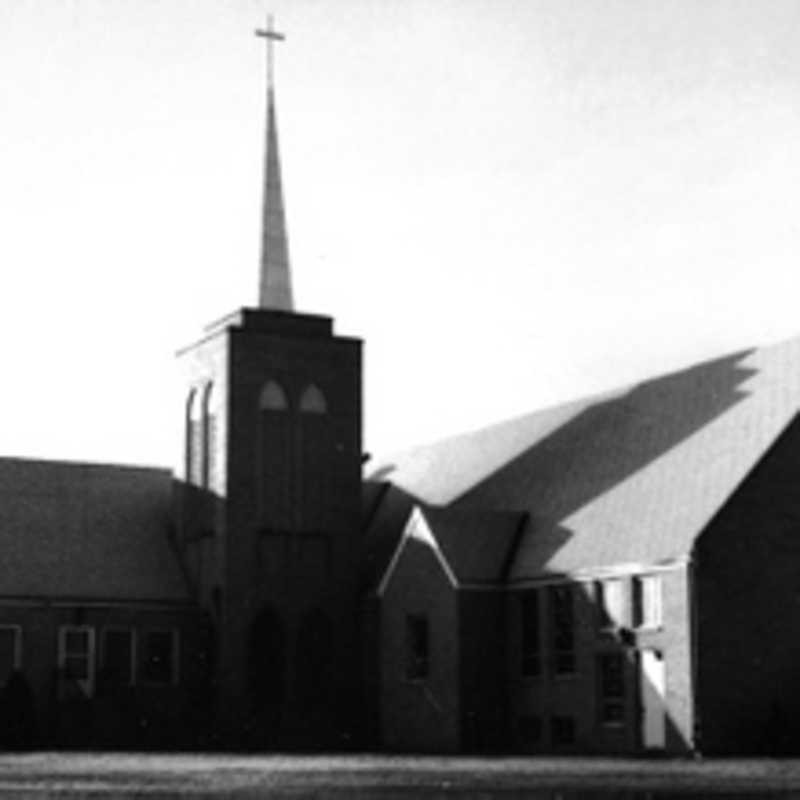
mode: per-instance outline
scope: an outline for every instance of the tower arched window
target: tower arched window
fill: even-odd
[[[214,488],[216,484],[218,457],[217,451],[218,447],[218,423],[216,411],[216,394],[213,382],[208,382],[203,390],[202,401],[202,426],[203,430],[202,443],[202,454],[201,477],[203,488]]]
[[[266,527],[277,530],[287,530],[291,528],[294,514],[293,479],[294,460],[293,455],[294,415],[289,413],[289,405],[286,392],[276,380],[269,380],[263,386],[258,398],[259,416],[258,477],[260,514],[262,522]]]
[[[332,492],[332,476],[336,469],[335,458],[333,447],[333,432],[327,416],[328,404],[324,394],[318,385],[310,383],[301,392],[299,400],[299,434],[298,445],[299,475],[299,510],[302,527],[308,530],[319,530],[325,528]]]
[[[288,403],[286,394],[282,387],[276,381],[270,380],[262,388],[259,398],[259,407],[260,411],[283,411],[288,409]]]
[[[199,483],[201,475],[201,445],[203,437],[202,424],[202,403],[197,389],[192,389],[187,399],[186,410],[185,463],[185,476],[187,483]]]
[[[301,394],[299,406],[301,413],[319,414],[323,414],[327,413],[327,402],[325,396],[319,387],[314,384],[309,384]]]

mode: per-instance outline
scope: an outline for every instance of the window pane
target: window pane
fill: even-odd
[[[654,628],[662,625],[662,589],[661,576],[657,575],[638,576],[634,581],[634,625],[637,627]]]
[[[553,656],[553,668],[555,674],[572,674],[575,670],[574,633],[574,620],[572,587],[568,585],[551,587],[550,598],[551,633]]]
[[[542,726],[540,717],[533,715],[524,715],[519,717],[518,722],[518,726],[519,738],[522,745],[528,747],[532,747],[541,743],[542,733]]]
[[[301,397],[300,404],[300,410],[304,413],[312,413],[323,414],[327,412],[327,404],[324,396],[320,389],[314,385],[310,385],[304,391]]]
[[[522,661],[521,668],[523,676],[539,676],[541,669],[539,614],[538,592],[534,591],[522,593],[521,600],[521,621]]]
[[[554,716],[551,721],[551,731],[552,741],[554,746],[562,746],[574,744],[575,740],[575,721],[572,717],[562,716]]]
[[[89,661],[87,656],[83,655],[67,655],[64,659],[64,670],[67,677],[79,680],[85,680],[89,678]]]
[[[407,620],[406,636],[407,640],[407,655],[406,674],[409,679],[421,679],[427,677],[429,669],[429,662],[428,619],[422,616],[408,615]]]
[[[619,578],[614,580],[598,581],[595,586],[596,590],[596,600],[598,607],[600,628],[618,628],[625,624],[626,615],[625,602],[625,582]]]
[[[0,628],[0,686],[5,684],[16,665],[15,661],[17,629],[9,627]]]
[[[128,685],[132,680],[132,633],[128,631],[106,631],[104,635],[103,652],[103,678],[115,684]]]
[[[624,721],[625,692],[625,665],[623,653],[607,653],[598,656],[598,664],[600,701],[599,705],[601,722],[605,724],[616,724]]]
[[[85,657],[89,649],[89,632],[85,630],[68,630],[65,634],[65,652],[68,654],[78,655]]]
[[[166,631],[154,631],[148,633],[145,640],[145,654],[143,668],[143,676],[146,681],[154,683],[172,683],[174,664],[174,638],[172,632]]]

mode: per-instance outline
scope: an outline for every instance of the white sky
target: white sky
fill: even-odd
[[[404,446],[638,379],[715,354],[800,333],[800,220],[800,3],[792,0],[274,0],[270,7],[287,38],[277,54],[278,116],[295,292],[300,309],[335,315],[339,332],[365,338],[366,447],[374,452]],[[262,0],[1,0],[0,5],[0,324],[4,379],[0,402],[0,454],[160,464],[171,462],[182,412],[174,394],[173,353],[209,321],[256,298],[264,105],[264,45],[252,32],[268,11]]]

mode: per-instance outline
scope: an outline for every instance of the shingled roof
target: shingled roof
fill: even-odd
[[[455,510],[526,511],[531,520],[516,552],[509,579],[515,581],[550,574],[569,574],[601,567],[663,563],[686,556],[703,529],[786,428],[800,409],[800,339],[764,348],[739,352],[613,392],[538,412],[371,463],[370,477],[392,483],[389,494],[412,503]],[[381,540],[381,509],[377,509],[369,535]]]
[[[186,602],[190,598],[176,558],[169,545],[172,476],[168,470],[138,467],[2,458],[0,464],[0,594],[5,597],[80,599],[104,599],[170,602]]]

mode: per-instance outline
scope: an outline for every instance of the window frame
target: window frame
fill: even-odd
[[[12,665],[9,672],[9,676],[15,671],[22,670],[22,640],[23,630],[21,625],[17,624],[12,624],[4,623],[0,625],[0,632],[5,631],[11,631],[13,635],[13,648]],[[0,688],[4,687],[6,682],[0,681]]]
[[[135,628],[118,625],[105,626],[101,631],[100,642],[100,655],[99,666],[101,672],[105,670],[107,653],[107,638],[108,634],[114,634],[125,633],[129,635],[130,641],[130,651],[129,678],[127,682],[118,684],[124,686],[135,686],[137,681],[137,632]]]
[[[664,625],[663,576],[658,573],[645,573],[633,577],[633,600],[632,604],[633,618],[633,627],[637,630],[645,631],[662,629]],[[649,591],[646,587],[651,587]]]
[[[599,631],[603,633],[612,633],[627,625],[630,617],[630,594],[628,590],[628,580],[624,577],[612,577],[594,580],[594,595],[597,613],[597,623]],[[615,610],[614,605],[618,605]]]
[[[548,609],[550,656],[550,668],[553,676],[560,679],[571,678],[577,674],[576,624],[575,613],[575,606],[576,586],[571,583],[562,583],[549,586],[548,597]],[[558,639],[566,634],[569,641],[569,647],[561,646]],[[568,602],[563,604],[558,598],[562,595],[568,597]],[[568,614],[560,619],[559,611],[568,611]],[[569,621],[566,629],[561,626],[564,621]]]
[[[139,685],[150,687],[166,687],[175,686],[179,683],[180,669],[180,640],[178,628],[173,627],[169,628],[163,627],[152,627],[145,630],[142,636],[142,646],[139,653],[141,657],[138,663],[137,675],[139,676]],[[155,680],[148,676],[149,637],[155,634],[169,634],[171,638],[171,650],[172,662],[170,672],[170,677],[166,680]]]
[[[324,415],[328,413],[328,404],[326,395],[318,385],[314,383],[310,383],[301,391],[298,407],[301,414]]]
[[[626,723],[627,703],[627,692],[626,661],[624,653],[620,651],[607,651],[598,653],[596,657],[597,671],[597,702],[598,722],[604,728],[624,728]],[[618,667],[618,675],[609,674],[605,667],[613,659]],[[608,692],[609,687],[614,688],[615,681],[619,681],[619,691]]]
[[[543,672],[541,608],[541,597],[538,589],[533,588],[521,592],[519,602],[520,624],[520,674],[525,679],[536,679],[541,677]]]
[[[271,412],[282,413],[286,412],[290,410],[289,399],[288,393],[282,384],[274,378],[270,378],[261,385],[258,396],[258,409],[259,413]]]
[[[416,613],[407,613],[405,619],[405,679],[410,682],[423,682],[429,679],[431,662],[430,653],[430,624],[427,615]]]
[[[68,625],[59,625],[57,637],[57,664],[59,671],[66,673],[67,660],[78,657],[85,658],[86,664],[86,678],[74,678],[89,698],[94,696],[96,683],[96,666],[97,662],[96,633],[95,627],[90,625]],[[88,646],[85,654],[67,650],[67,635],[75,633],[81,634],[86,633]]]
[[[550,734],[551,744],[554,749],[563,748],[570,748],[576,745],[578,737],[578,727],[576,717],[570,714],[554,714],[550,719]],[[566,733],[567,730],[571,731],[569,736],[560,736],[556,733]]]

